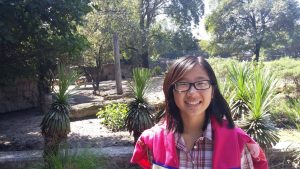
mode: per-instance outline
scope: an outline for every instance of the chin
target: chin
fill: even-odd
[[[194,116],[198,116],[199,115],[205,114],[205,112],[203,111],[191,111],[187,113],[190,114]]]

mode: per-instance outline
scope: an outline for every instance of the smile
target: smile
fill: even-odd
[[[186,104],[192,105],[196,105],[201,103],[201,101],[185,101]]]

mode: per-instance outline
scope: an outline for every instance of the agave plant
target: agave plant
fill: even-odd
[[[232,111],[232,115],[235,120],[238,119],[244,118],[244,117],[248,112],[249,108],[247,104],[247,102],[250,96],[249,93],[249,88],[248,83],[249,79],[251,79],[250,69],[250,65],[244,62],[241,66],[232,64],[231,63],[230,67],[227,67],[229,74],[230,89],[233,89],[234,93],[233,92],[234,95],[232,99],[229,103]]]
[[[68,90],[69,86],[74,83],[79,76],[75,71],[67,71],[63,64],[59,64],[58,71],[58,78],[59,80],[58,85],[59,89],[54,91],[54,100],[50,107],[50,109],[45,115],[40,125],[42,134],[44,137],[44,157],[46,160],[50,156],[57,155],[60,143],[66,140],[67,135],[70,131],[70,121],[69,117],[70,105],[68,102],[71,96],[71,90]]]
[[[227,100],[229,103],[233,103],[234,101],[235,95],[236,97],[235,86],[233,84],[226,79],[224,79],[223,83],[218,84],[219,86],[220,91],[224,97],[226,101]]]
[[[150,112],[150,108],[148,103],[146,102],[145,97],[145,93],[148,87],[149,87],[150,79],[152,74],[150,69],[142,68],[136,68],[134,69],[133,70],[133,81],[131,84],[131,90],[133,91],[135,99],[131,103],[130,102],[128,108],[129,106],[128,114],[125,121],[125,125],[127,129],[130,133],[133,133],[135,143],[143,131],[153,126],[153,121],[152,116]]]
[[[245,119],[241,120],[240,126],[250,135],[264,148],[269,148],[276,144],[279,140],[279,137],[277,135],[277,131],[273,123],[270,119],[270,106],[274,98],[274,91],[277,81],[272,74],[268,71],[262,68],[258,68],[254,70],[254,75],[252,80],[248,82],[250,87],[250,96],[246,103],[249,108],[249,112]]]

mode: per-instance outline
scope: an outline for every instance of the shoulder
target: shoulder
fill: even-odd
[[[224,136],[226,136],[231,139],[232,139],[236,138],[239,143],[244,144],[250,142],[254,142],[248,134],[242,129],[236,126],[233,128],[229,128],[228,125],[228,121],[225,119],[223,119],[222,123],[216,122],[218,121],[214,118],[211,118],[212,129],[215,135],[219,135],[224,138]]]
[[[157,124],[151,128],[144,131],[141,135],[140,139],[147,144],[150,144],[153,140],[154,139],[158,137],[163,137],[167,132],[166,125],[164,124]]]
[[[166,126],[164,123],[162,124],[157,124],[150,128],[145,130],[142,134],[143,136],[154,135],[160,133],[165,132],[167,131]]]

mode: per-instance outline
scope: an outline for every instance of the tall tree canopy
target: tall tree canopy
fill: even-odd
[[[83,16],[90,11],[89,0],[68,0],[64,1],[58,0],[25,0],[0,0],[0,7],[0,85],[7,85],[4,83],[17,77],[24,76],[35,78],[38,80],[38,83],[40,107],[43,107],[44,95],[50,92],[50,87],[51,71],[55,69],[57,59],[67,61],[71,60],[80,54],[87,44],[85,38],[76,32],[76,25],[81,23]]]
[[[0,63],[1,61],[0,79],[5,80],[13,78],[16,76],[24,75],[31,76],[38,74],[42,78],[49,70],[55,62],[56,58],[63,58],[76,56],[85,47],[84,38],[76,32],[76,25],[81,22],[81,17],[90,10],[89,4],[89,0],[80,0],[64,1],[54,0],[50,1],[42,0],[29,0],[25,1],[21,0],[2,0],[0,3]]]
[[[208,31],[212,36],[212,40],[209,45],[210,50],[226,52],[232,54],[239,54],[249,52],[255,55],[254,60],[258,61],[260,54],[262,48],[268,49],[280,44],[289,39],[293,35],[296,24],[300,17],[300,9],[296,0],[222,0],[217,8],[206,18],[205,25]]]
[[[151,26],[155,23],[156,16],[163,14],[174,19],[175,23],[181,27],[179,28],[185,27],[187,31],[192,23],[198,24],[200,19],[204,12],[204,4],[202,0],[188,0],[190,1],[182,0],[139,0],[139,12],[138,10],[139,17],[139,26],[141,34],[140,38],[142,43],[139,52],[142,59],[142,65],[145,67],[149,67],[149,34]]]
[[[133,18],[134,18],[133,10],[132,8],[136,5],[129,4],[129,1],[111,0],[92,0],[91,4],[92,6],[92,11],[87,14],[84,18],[84,25],[78,27],[79,32],[85,36],[90,43],[90,47],[83,53],[84,61],[81,65],[84,65],[84,69],[87,76],[88,74],[93,83],[94,90],[97,91],[99,90],[99,85],[101,73],[103,72],[103,64],[108,63],[113,61],[113,34],[117,32],[123,41],[121,42],[126,42],[126,40],[132,37],[136,31],[136,23]]]
[[[144,67],[149,67],[149,57],[158,54],[158,50],[153,49],[159,42],[171,40],[173,35],[179,37],[185,38],[189,37],[194,43],[194,38],[190,35],[192,23],[198,23],[204,11],[204,5],[202,0],[192,0],[188,1],[178,0],[114,0],[110,1],[106,0],[94,0],[92,4],[95,4],[95,9],[86,20],[95,33],[87,33],[92,31],[89,31],[84,27],[82,29],[91,41],[93,39],[97,41],[97,45],[92,50],[97,51],[94,56],[99,55],[99,48],[104,45],[109,46],[107,49],[111,48],[111,40],[112,32],[118,32],[120,37],[120,42],[122,55],[128,58],[132,58],[132,61],[137,62],[133,64],[139,64]],[[166,31],[159,26],[158,17],[165,18],[169,18],[169,21],[172,22],[173,31]],[[103,51],[101,57],[108,58],[109,54]],[[92,18],[97,18],[98,23],[94,22]],[[99,33],[95,36],[90,36],[96,33],[97,31]],[[185,36],[182,36],[184,31],[186,31]],[[179,31],[183,33],[175,33]],[[158,38],[165,38],[163,40]]]

